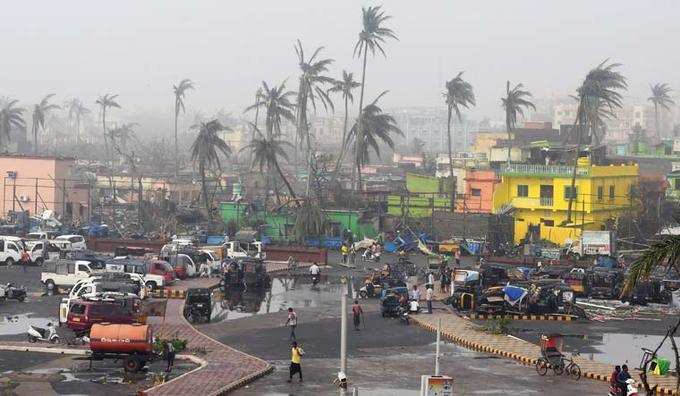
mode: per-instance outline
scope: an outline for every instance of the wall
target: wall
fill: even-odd
[[[465,177],[466,185],[465,197],[466,199],[466,208],[468,212],[487,213],[491,213],[493,208],[493,198],[494,188],[498,181],[495,172],[491,170],[468,170]],[[475,196],[471,193],[474,188],[480,190],[480,196]],[[457,206],[457,212],[459,209]]]

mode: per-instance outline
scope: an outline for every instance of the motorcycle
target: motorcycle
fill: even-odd
[[[8,283],[4,285],[0,285],[0,300],[15,299],[21,302],[25,301],[27,295],[25,287],[17,287],[12,283]]]
[[[319,275],[317,274],[313,275],[312,276],[312,288],[318,287],[317,286],[319,282]]]
[[[626,381],[627,387],[627,389],[626,396],[637,396],[639,395],[635,380],[631,378]],[[609,388],[608,392],[608,396],[620,396],[619,389],[610,385]]]
[[[27,332],[28,342],[34,343],[37,341],[47,341],[51,343],[57,343],[60,338],[56,331],[56,329],[52,323],[48,323],[46,328],[41,328],[36,326],[30,325]]]
[[[396,311],[396,316],[399,318],[400,322],[404,323],[405,325],[409,325],[410,321],[409,315],[409,311],[405,309],[406,308],[399,306]]]
[[[363,254],[362,255],[362,260],[366,262],[379,262],[380,260],[380,256],[379,252],[374,254],[370,249],[365,249]]]

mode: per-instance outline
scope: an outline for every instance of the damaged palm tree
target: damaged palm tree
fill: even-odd
[[[220,153],[226,157],[231,154],[231,150],[228,144],[218,136],[218,132],[230,129],[222,125],[217,119],[194,125],[191,129],[198,129],[199,133],[191,147],[191,160],[198,164],[199,172],[201,179],[201,189],[208,218],[212,220],[212,206],[208,198],[206,178],[207,169],[214,168],[221,170]]]
[[[23,115],[24,109],[20,107],[15,107],[19,100],[11,99],[6,99],[0,110],[0,148],[3,152],[5,149],[5,145],[10,142],[12,129],[26,129],[26,124]]]
[[[34,141],[34,154],[37,154],[38,150],[38,133],[45,130],[46,118],[49,112],[61,108],[59,105],[49,103],[49,100],[56,94],[48,94],[39,103],[34,106],[32,114],[32,130]]]
[[[318,237],[324,234],[327,224],[326,218],[322,208],[311,199],[305,199],[301,205],[297,208],[296,213],[295,234],[298,242],[303,243],[307,237]]]

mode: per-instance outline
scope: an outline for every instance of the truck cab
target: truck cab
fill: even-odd
[[[63,260],[50,260],[45,263],[45,267],[41,275],[41,281],[48,293],[52,293],[57,292],[59,288],[72,288],[79,280],[88,278],[97,271],[91,266],[90,262],[82,260]]]
[[[21,259],[21,254],[24,249],[22,240],[14,240],[11,238],[18,238],[16,237],[0,237],[0,262],[4,263],[4,264],[9,266],[19,262]]]

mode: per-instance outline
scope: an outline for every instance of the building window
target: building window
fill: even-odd
[[[554,220],[546,219],[541,218],[540,221],[546,226],[550,226],[550,227],[554,226]]]
[[[518,185],[517,188],[517,196],[520,197],[528,197],[528,191],[529,193],[528,185]]]
[[[602,186],[598,186],[597,191],[597,199],[598,201],[602,201],[603,199],[603,188]]]
[[[475,197],[480,197],[481,195],[481,189],[472,188],[471,191],[471,195]]]
[[[613,185],[612,184],[609,188],[609,198],[610,200],[614,200],[615,196],[615,186]]]
[[[565,186],[564,193],[564,198],[567,199],[576,199],[578,191],[576,186],[572,187],[573,186]]]

